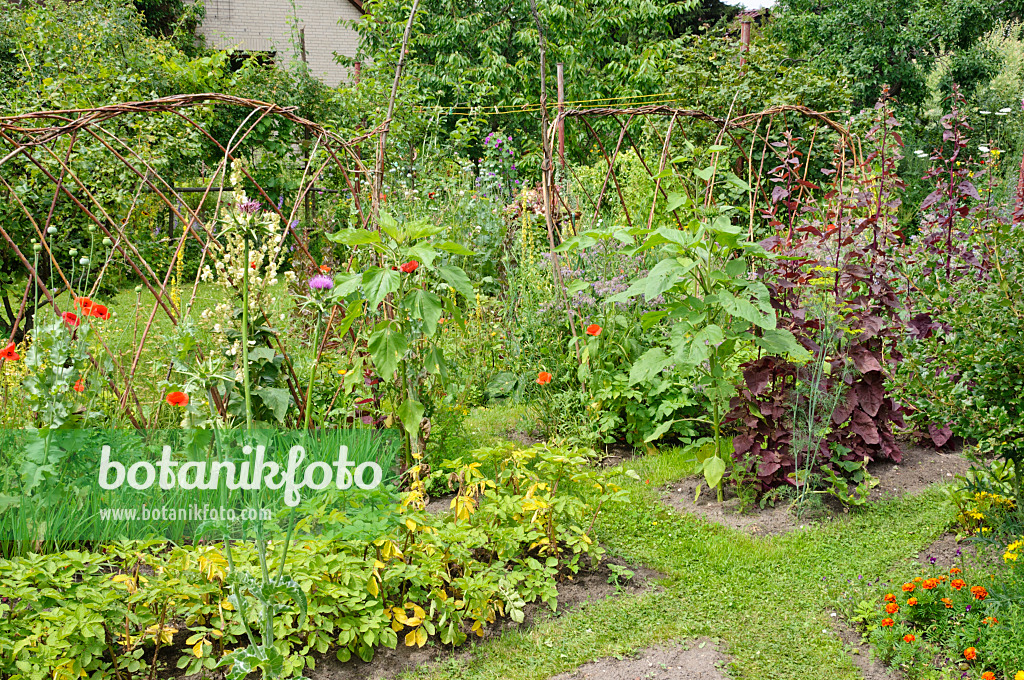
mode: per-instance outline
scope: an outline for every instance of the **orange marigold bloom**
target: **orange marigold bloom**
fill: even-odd
[[[995,617],[990,616],[983,619],[982,622],[991,626],[997,624],[998,622],[997,618]]]
[[[908,643],[913,643],[916,639],[916,637],[912,634],[907,633],[903,638],[904,642]]]
[[[536,382],[541,385],[545,385],[550,383],[552,379],[552,375],[548,372],[544,371],[538,372],[538,377]]]
[[[964,652],[964,657],[968,660],[975,660],[977,656],[977,652],[975,647],[968,647]]]
[[[8,361],[18,361],[21,357],[16,351],[16,345],[12,342],[7,345],[0,353],[0,359]]]
[[[912,598],[909,598],[907,603],[909,606],[913,606],[918,604],[918,599],[914,597],[910,597]]]
[[[902,590],[905,592],[912,592],[915,588],[916,587],[914,583],[907,582],[909,583],[903,583]]]
[[[986,671],[981,676],[982,680],[995,680],[996,677],[993,671]]]
[[[939,583],[938,579],[933,578],[925,579],[922,584],[922,588],[929,590],[934,589]]]
[[[885,611],[889,614],[893,614],[897,613],[899,609],[899,605],[894,602],[889,602],[885,607]]]
[[[971,588],[971,593],[974,598],[980,601],[985,599],[988,595],[987,591],[984,587],[980,586],[975,586]]]
[[[84,383],[82,378],[78,379],[73,387],[74,390],[78,392],[83,392],[85,388]]]
[[[960,574],[962,571],[960,568],[954,567],[950,569],[949,573],[952,575]]]
[[[187,395],[179,391],[175,391],[167,395],[166,399],[167,403],[173,406],[184,406],[189,403],[189,399]]]
[[[602,330],[601,326],[597,324],[590,324],[586,329],[587,334],[594,337],[599,336]]]
[[[884,597],[884,601],[889,602],[896,602],[896,597],[895,595],[891,593],[887,593]]]
[[[884,627],[889,627],[893,626],[895,622],[892,618],[887,617],[882,620],[880,625]]]
[[[952,603],[950,599],[951,598],[941,598],[941,602],[944,604],[947,609],[952,608]]]
[[[967,585],[966,582],[961,579],[954,579],[949,585],[956,590],[960,590]]]

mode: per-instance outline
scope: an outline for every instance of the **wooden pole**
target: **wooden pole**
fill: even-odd
[[[565,151],[564,118],[562,117],[565,108],[563,63],[556,63],[557,90],[557,108],[559,119],[557,129],[559,158],[562,168],[563,182],[565,177]]]
[[[748,17],[741,20],[741,42],[744,55],[750,51],[751,39],[751,19]],[[740,65],[743,66],[746,62],[745,56],[741,56]]]

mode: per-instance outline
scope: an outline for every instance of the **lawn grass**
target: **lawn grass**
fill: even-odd
[[[953,514],[939,489],[932,487],[920,496],[879,503],[860,513],[771,539],[755,538],[661,506],[657,491],[662,485],[693,472],[693,461],[675,449],[629,462],[641,481],[628,483],[629,502],[604,514],[597,527],[598,536],[612,555],[659,570],[666,575],[659,588],[641,595],[612,597],[522,631],[514,631],[474,647],[471,660],[412,671],[405,677],[438,680],[501,678],[543,679],[601,657],[622,655],[664,641],[705,635],[722,640],[731,659],[729,671],[736,679],[861,678],[832,629],[830,612],[838,605],[834,598],[847,578],[870,580],[911,577],[919,572],[912,559],[944,531]]]

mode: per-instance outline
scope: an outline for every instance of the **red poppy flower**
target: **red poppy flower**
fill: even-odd
[[[89,316],[98,318],[102,320],[109,320],[110,314],[106,306],[99,304],[93,304],[89,309],[87,313]]]
[[[9,343],[0,353],[0,359],[3,359],[7,361],[18,361],[21,357],[16,351],[16,345],[13,343]]]
[[[257,264],[255,262],[251,262],[250,264],[250,268],[253,270],[255,270],[257,268]]]
[[[167,395],[166,399],[167,403],[173,406],[186,406],[189,402],[189,397],[181,391],[175,391]]]
[[[892,618],[884,618],[881,622],[881,626],[885,627],[889,627],[893,626],[895,622]]]
[[[76,382],[73,388],[76,392],[83,392],[85,388],[84,381],[80,377]]]
[[[907,644],[913,643],[916,639],[916,637],[912,634],[907,633],[903,638],[904,642],[909,643]]]
[[[548,372],[544,371],[538,372],[538,377],[536,382],[541,385],[545,385],[550,383],[552,379],[552,375]]]
[[[602,330],[601,326],[597,324],[590,324],[586,329],[587,334],[594,337],[599,336]]]
[[[968,647],[964,652],[964,657],[968,660],[975,660],[977,656],[976,648],[972,647]]]
[[[71,312],[64,312],[62,315],[62,319],[69,325],[73,327],[79,326],[80,322],[78,317],[75,313]]]
[[[76,297],[75,302],[83,311],[87,312],[93,306],[93,302],[90,298],[86,297]]]
[[[401,271],[405,273],[411,273],[415,271],[419,266],[419,262],[415,260],[412,260],[400,266]]]

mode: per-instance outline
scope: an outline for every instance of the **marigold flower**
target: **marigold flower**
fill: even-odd
[[[922,584],[922,588],[929,590],[934,589],[939,584],[939,580],[934,578],[930,578],[925,580],[924,580]]]
[[[913,606],[918,604],[918,600],[916,597],[912,597],[908,599],[907,603],[909,606]]]
[[[980,586],[975,586],[971,588],[971,593],[974,598],[980,601],[985,599],[988,595],[987,591],[984,587]]]
[[[998,622],[997,618],[993,616],[983,618],[982,622],[991,626],[997,624]]]
[[[83,392],[85,388],[84,382],[82,378],[78,379],[73,387],[74,390],[78,392]]]
[[[983,675],[981,676],[982,680],[995,680],[996,677],[993,671],[987,671],[981,674]]]
[[[12,342],[7,345],[0,353],[0,359],[7,361],[18,361],[21,357],[16,351],[16,345]]]
[[[962,571],[960,568],[954,567],[949,570],[949,573],[952,575],[960,574]]]
[[[945,606],[948,609],[952,608],[952,603],[950,599],[951,598],[941,598],[941,601]]]
[[[882,620],[880,625],[883,627],[890,627],[894,625],[895,621],[891,618],[886,617]]]
[[[956,590],[960,590],[966,586],[966,582],[961,579],[955,579],[950,582],[950,586]]]
[[[1014,675],[1014,680],[1024,680],[1024,670],[1020,670]]]
[[[407,273],[411,273],[415,271],[419,266],[419,262],[415,260],[412,260],[403,264],[402,264],[400,268],[402,272]]]
[[[88,310],[87,315],[93,317],[103,320],[109,320],[110,316],[108,308],[101,304],[93,304]]]
[[[536,382],[541,385],[545,385],[551,382],[553,376],[548,372],[542,371],[538,373],[538,377]]]
[[[590,324],[586,329],[586,333],[591,336],[598,337],[602,331],[602,327],[597,324]]]
[[[907,633],[903,638],[904,642],[909,644],[914,642],[917,638],[912,634]]]
[[[173,406],[186,406],[189,402],[189,397],[184,392],[176,391],[168,394],[166,398],[167,403]]]
[[[915,588],[916,587],[914,583],[907,582],[909,583],[904,583],[902,587],[903,592],[912,592]]]
[[[61,315],[64,322],[73,327],[78,327],[80,323],[78,316],[72,312],[65,312]]]
[[[893,614],[897,613],[899,609],[899,605],[894,602],[889,602],[885,607],[885,611],[889,614]]]
[[[964,657],[968,660],[975,660],[977,656],[977,652],[975,647],[968,647],[964,652]]]

